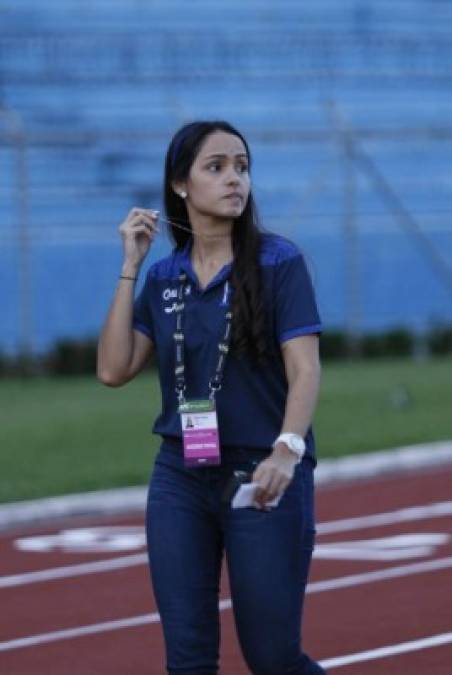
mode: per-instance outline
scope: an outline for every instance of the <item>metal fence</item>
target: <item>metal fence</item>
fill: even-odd
[[[340,327],[355,335],[398,324],[422,331],[437,323],[452,323],[452,201],[446,162],[452,148],[452,129],[394,130],[355,130],[338,119],[320,134],[283,135],[254,133],[251,144],[257,146],[255,190],[265,226],[295,239],[307,255],[318,294],[322,315],[327,327]],[[121,252],[117,226],[132,205],[161,208],[161,178],[164,146],[168,139],[152,133],[103,133],[27,135],[13,116],[10,132],[1,136],[2,150],[1,173],[10,177],[1,186],[1,266],[4,325],[3,350],[33,352],[46,350],[58,337],[96,335],[113,290]],[[154,257],[170,250],[167,238],[157,244]],[[260,163],[274,167],[271,172]]]

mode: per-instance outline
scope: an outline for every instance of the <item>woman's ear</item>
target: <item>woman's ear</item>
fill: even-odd
[[[170,184],[172,188],[175,193],[184,199],[186,198],[187,194],[186,187],[184,183],[180,182],[174,182]]]

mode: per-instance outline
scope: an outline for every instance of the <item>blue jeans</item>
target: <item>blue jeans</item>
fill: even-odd
[[[222,463],[219,467],[185,468],[181,450],[164,442],[156,459],[150,483],[146,518],[149,560],[153,588],[162,623],[166,647],[167,671],[170,675],[217,675],[220,643],[219,594],[222,557],[225,551],[236,629],[244,658],[253,675],[296,675],[325,674],[324,670],[301,651],[301,627],[303,602],[314,542],[313,467],[311,460],[306,458],[296,467],[295,474],[277,508],[267,512],[251,508],[234,510],[221,500],[223,491],[234,470],[250,471],[269,454],[265,451],[235,448],[222,448]]]

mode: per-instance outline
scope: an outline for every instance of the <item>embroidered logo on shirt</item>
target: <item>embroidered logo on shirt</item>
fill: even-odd
[[[169,314],[176,311],[177,303],[178,289],[168,288],[164,289],[162,293],[162,297],[164,301],[168,301],[173,299],[177,300],[168,306],[164,306],[164,311]],[[189,283],[184,290],[185,296],[190,295],[191,291],[191,286]]]
[[[163,292],[162,294],[163,300],[167,301],[171,299],[172,298],[177,298],[178,293],[177,289],[166,288]]]

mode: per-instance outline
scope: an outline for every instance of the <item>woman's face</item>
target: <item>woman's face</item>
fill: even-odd
[[[250,181],[248,159],[245,146],[240,138],[235,135],[222,131],[215,131],[205,139],[191,168],[183,189],[187,192],[186,202],[189,213],[197,212],[201,214],[217,218],[232,219],[239,217],[245,208],[250,190]]]

